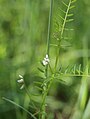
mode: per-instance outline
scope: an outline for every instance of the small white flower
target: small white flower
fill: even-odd
[[[21,84],[22,83],[24,83],[24,79],[20,79],[16,81]]]
[[[19,75],[19,78],[23,78],[23,76],[21,75]]]
[[[19,77],[20,79],[16,81],[21,85],[20,89],[22,90],[25,86],[23,76],[19,75]]]
[[[48,54],[46,54],[46,58],[48,59]]]
[[[50,61],[47,53],[46,56],[42,62],[45,67]]]
[[[24,84],[23,85],[22,84],[20,88],[21,90],[26,86]]]
[[[47,63],[44,59],[42,62],[45,67],[48,63],[48,61]]]

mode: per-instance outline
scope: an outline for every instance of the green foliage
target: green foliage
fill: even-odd
[[[13,115],[15,116],[15,119],[26,119],[30,118],[37,119],[63,119],[67,118],[72,119],[89,119],[90,115],[89,114],[89,93],[90,89],[89,88],[90,84],[89,65],[89,39],[88,41],[89,35],[89,27],[87,28],[85,27],[90,25],[89,21],[87,19],[84,15],[88,15],[90,14],[88,6],[90,2],[86,1],[67,0],[59,1],[61,0],[54,1],[56,0],[42,0],[44,1],[38,0],[38,3],[34,0],[29,1],[29,0],[23,1],[25,0],[9,0],[10,4],[4,0],[0,0],[0,9],[1,7],[0,16],[1,17],[0,24],[0,40],[1,38],[0,45],[0,67],[1,65],[0,72],[1,76],[0,78],[1,88],[2,92],[0,93],[0,97],[3,97],[3,101],[1,100],[0,105],[5,105],[5,107],[1,106],[1,114],[0,118],[6,118],[8,117],[2,114],[8,112],[9,118],[10,119],[14,118]],[[19,85],[16,82],[19,74],[23,74],[18,81]],[[5,103],[8,102],[14,105],[7,108],[9,104]],[[21,86],[22,91],[19,90],[19,86]],[[40,56],[45,55],[44,59]],[[83,10],[85,6],[86,11]],[[44,52],[46,48],[46,53]]]

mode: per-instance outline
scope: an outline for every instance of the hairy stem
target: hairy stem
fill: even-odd
[[[41,119],[45,119],[46,113],[45,112],[46,102],[46,98],[50,89],[51,86],[53,82],[54,76],[53,78],[54,74],[50,80],[49,84],[47,86],[45,91],[44,89],[43,100],[42,98],[43,102],[42,100],[41,110],[42,112],[41,111],[42,114]]]

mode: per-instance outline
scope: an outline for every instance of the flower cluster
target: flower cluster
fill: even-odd
[[[25,85],[24,81],[23,76],[19,75],[19,77],[20,79],[16,81],[21,85],[20,89],[22,90],[25,86]]]
[[[45,67],[50,61],[47,53],[46,56],[42,62]]]

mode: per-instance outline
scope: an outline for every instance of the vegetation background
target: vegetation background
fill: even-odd
[[[24,90],[20,90],[19,87],[16,82],[17,82],[18,76],[19,74],[23,75],[27,86],[28,87],[31,85],[34,80],[38,80],[40,75],[41,75],[37,68],[38,67],[41,60],[42,60],[45,55],[46,51],[46,44],[48,24],[49,9],[50,5],[50,0],[0,0],[0,119],[24,119],[26,118],[22,111],[11,104],[9,104],[1,99],[3,98],[1,97],[7,97],[22,105],[23,105],[23,103],[26,108],[28,104],[28,99],[26,95]],[[65,48],[61,50],[61,65],[66,68],[69,64],[71,66],[76,64],[77,66],[81,64],[83,69],[86,62],[85,58],[88,57],[88,68],[90,65],[90,0],[77,0],[76,4],[75,2],[75,7],[73,11],[74,13],[74,20],[70,28],[74,28],[74,31],[69,33],[69,35],[73,39],[69,39],[71,40],[63,42],[66,44],[70,44],[70,47]],[[53,119],[52,115],[56,116],[53,118],[58,119],[58,118],[63,119],[69,119],[72,114],[76,111],[76,105],[78,101],[78,96],[80,92],[79,91],[82,84],[82,77],[78,77],[68,78],[67,76],[67,85],[63,84],[57,84],[59,83],[53,84],[53,85],[50,91],[50,95],[49,99],[50,107],[49,111],[54,113],[49,113],[48,119],[49,118]],[[53,43],[53,34],[55,30],[54,21],[57,17],[56,13],[60,14],[59,7],[63,7],[61,5],[61,1],[59,0],[54,0],[53,14],[52,21],[51,38]],[[89,100],[90,92],[90,79],[88,79],[88,95],[86,98],[87,102]],[[55,51],[51,46],[51,56],[53,57],[51,60],[53,66],[53,59],[55,55]],[[28,115],[27,118],[31,118]],[[90,119],[88,118],[83,118],[86,119]],[[82,89],[82,93],[84,92]],[[79,102],[81,101],[80,99]],[[79,119],[81,118],[76,118]]]

